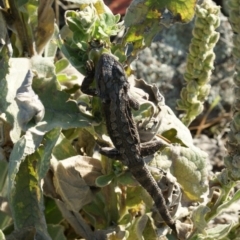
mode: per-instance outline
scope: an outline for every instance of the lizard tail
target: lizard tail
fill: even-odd
[[[168,210],[165,200],[162,194],[162,192],[156,181],[151,174],[148,169],[146,165],[147,164],[143,164],[145,165],[139,166],[130,167],[131,172],[137,181],[141,184],[143,188],[147,190],[147,191],[154,201],[159,213],[160,214],[162,218],[171,229],[176,232],[176,225]]]

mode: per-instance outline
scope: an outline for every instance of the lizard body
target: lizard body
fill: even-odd
[[[99,151],[108,157],[121,160],[129,169],[135,178],[147,191],[152,198],[159,212],[163,219],[170,228],[176,231],[175,221],[172,218],[168,210],[160,188],[148,169],[142,157],[155,153],[164,143],[158,141],[148,142],[141,144],[137,128],[132,115],[131,108],[137,109],[139,107],[137,102],[133,99],[131,99],[128,93],[130,87],[122,65],[111,55],[104,52],[100,57],[95,70],[88,64],[87,70],[88,74],[83,81],[81,88],[82,92],[91,95],[100,97],[102,104],[103,112],[106,122],[107,131],[116,149],[110,149],[104,148]],[[93,81],[95,77],[96,83],[96,89],[90,88],[90,85]]]

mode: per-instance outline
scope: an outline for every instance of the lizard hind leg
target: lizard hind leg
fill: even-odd
[[[117,160],[122,160],[121,154],[119,152],[116,148],[104,147],[105,148],[100,148],[99,152],[103,155],[109,158]]]
[[[128,160],[126,156],[126,155],[121,154],[116,148],[106,147],[102,147],[104,148],[100,148],[99,152],[103,155],[107,157],[112,159],[121,161],[124,165],[128,166]]]
[[[159,150],[161,150],[166,147],[170,147],[171,145],[165,141],[161,139],[157,140],[155,140],[147,142],[141,143],[140,146],[140,150],[141,154],[143,157],[148,156],[153,154]]]

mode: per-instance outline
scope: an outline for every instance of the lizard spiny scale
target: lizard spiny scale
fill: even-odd
[[[117,128],[117,124],[114,122],[112,122],[111,125],[112,130],[116,130]]]
[[[128,139],[126,139],[129,144],[133,144],[134,142],[134,140],[132,138],[128,137],[126,138]]]
[[[119,137],[116,142],[116,145],[121,145],[122,143],[122,141]]]
[[[120,135],[117,131],[113,131],[112,136],[115,137],[119,137]]]

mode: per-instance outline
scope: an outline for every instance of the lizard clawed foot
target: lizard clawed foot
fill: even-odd
[[[109,158],[116,160],[122,160],[122,159],[121,155],[117,149],[109,147],[102,147],[104,148],[100,148],[99,152],[103,155]]]
[[[94,64],[92,60],[88,60],[86,63],[86,70],[87,76],[92,77],[94,77],[95,71],[95,69]]]
[[[95,71],[94,64],[92,60],[90,60],[86,62],[86,77],[84,79],[80,88],[83,93],[93,96],[97,96],[98,93],[96,89],[95,88],[91,88],[90,85],[93,83],[94,79]]]
[[[175,225],[177,236],[179,240],[183,240],[187,239],[190,235],[192,231],[192,226],[191,224],[183,223],[178,220],[176,220]]]

